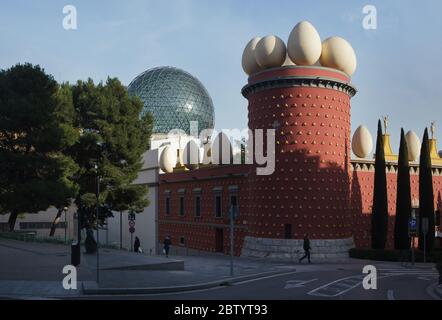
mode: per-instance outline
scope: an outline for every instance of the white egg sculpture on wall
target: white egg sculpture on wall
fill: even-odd
[[[196,142],[192,140],[186,144],[186,145],[184,149],[183,156],[183,163],[186,168],[190,170],[194,170],[198,168],[199,167],[200,159],[200,150]]]
[[[222,132],[217,135],[212,144],[211,151],[211,158],[212,164],[233,164],[233,151],[230,140],[227,135]]]
[[[325,40],[322,45],[322,53],[320,59],[321,66],[337,69],[344,72],[350,76],[355,72],[357,65],[357,60],[355,52],[349,42],[342,38],[338,37],[332,37]]]
[[[314,65],[319,59],[321,55],[322,49],[322,45],[319,33],[311,23],[307,21],[303,21],[298,23],[291,32],[288,40],[287,47],[288,54],[293,62],[297,65],[304,65],[302,66]]]
[[[177,161],[177,150],[173,148],[170,146],[166,146],[163,150],[160,156],[159,163],[161,170],[166,173],[172,173]]]
[[[417,161],[420,154],[421,143],[418,137],[415,132],[411,131],[410,131],[406,134],[405,138],[407,143],[408,153],[408,157],[409,161],[413,162]]]
[[[286,48],[285,44],[283,40],[276,36],[271,35],[260,39],[256,46],[255,53],[255,57],[258,64],[262,69],[266,69],[270,68],[279,67],[283,64],[286,58]]]
[[[242,57],[242,67],[244,71],[247,75],[251,75],[261,70],[261,68],[256,61],[255,52],[257,43],[262,39],[260,37],[256,37],[252,39],[251,39],[244,49]]]
[[[371,152],[373,148],[373,140],[371,135],[369,131],[365,126],[361,125],[357,129],[354,134],[352,140],[352,150],[355,155],[360,158],[366,158]]]

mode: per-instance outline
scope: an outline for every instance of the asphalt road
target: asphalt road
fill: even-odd
[[[243,282],[228,286],[190,292],[146,295],[95,296],[94,299],[167,300],[300,300],[425,300],[439,299],[430,288],[439,280],[436,271],[398,267],[387,268],[381,265],[377,267],[378,277],[377,290],[365,290],[362,285],[362,281],[365,275],[355,270],[339,270],[293,273],[280,276],[272,276]],[[86,300],[89,297],[81,297]]]

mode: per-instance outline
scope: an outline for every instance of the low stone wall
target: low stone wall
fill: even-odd
[[[303,244],[303,240],[296,240],[274,239],[264,238],[246,237],[244,243],[241,254],[242,257],[247,257],[262,258],[280,260],[296,260],[300,258],[304,255]],[[348,259],[349,255],[348,251],[355,246],[353,237],[345,239],[310,240],[311,251],[311,258],[312,262],[317,261],[339,261]]]

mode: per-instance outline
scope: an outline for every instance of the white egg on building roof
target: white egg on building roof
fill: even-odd
[[[198,168],[199,167],[200,159],[200,149],[198,145],[195,141],[191,140],[186,145],[184,149],[183,156],[183,163],[186,168],[190,170],[194,170]]]
[[[262,69],[266,69],[270,68],[279,67],[283,64],[286,58],[286,46],[283,40],[276,36],[272,35],[260,39],[256,46],[255,53],[255,57],[258,64]]]
[[[409,161],[413,162],[417,161],[420,154],[421,143],[416,133],[412,131],[408,131],[408,132],[405,137],[407,143],[408,153],[408,157]]]
[[[303,21],[298,23],[291,32],[288,40],[287,47],[288,54],[293,62],[297,65],[314,65],[319,59],[321,55],[322,47],[321,39],[319,34],[315,28],[309,21]]]
[[[336,69],[344,72],[350,76],[355,72],[357,65],[357,60],[355,52],[353,48],[348,41],[340,37],[332,37],[325,40],[322,45],[322,53],[320,59],[321,65],[327,67]]]
[[[352,150],[355,155],[360,158],[365,158],[372,152],[373,146],[373,141],[372,136],[369,131],[365,126],[361,125],[356,130],[353,136],[352,141]]]
[[[161,153],[159,161],[159,164],[162,171],[166,173],[172,173],[177,161],[177,150],[173,148],[170,146],[166,146]]]
[[[257,43],[262,39],[260,37],[256,37],[252,39],[251,39],[246,46],[243,52],[242,59],[242,67],[245,73],[249,75],[251,75],[261,70],[261,68],[256,61],[255,54],[256,47]]]

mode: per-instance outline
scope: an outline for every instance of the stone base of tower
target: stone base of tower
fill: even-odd
[[[244,238],[244,243],[242,249],[241,256],[246,257],[261,258],[279,260],[291,260],[295,261],[304,255],[303,244],[303,240],[291,240],[279,239],[261,238],[249,237],[250,236]],[[345,260],[349,258],[349,250],[355,246],[353,237],[345,239],[335,239],[319,240],[311,239],[311,259],[313,262],[340,261]]]

